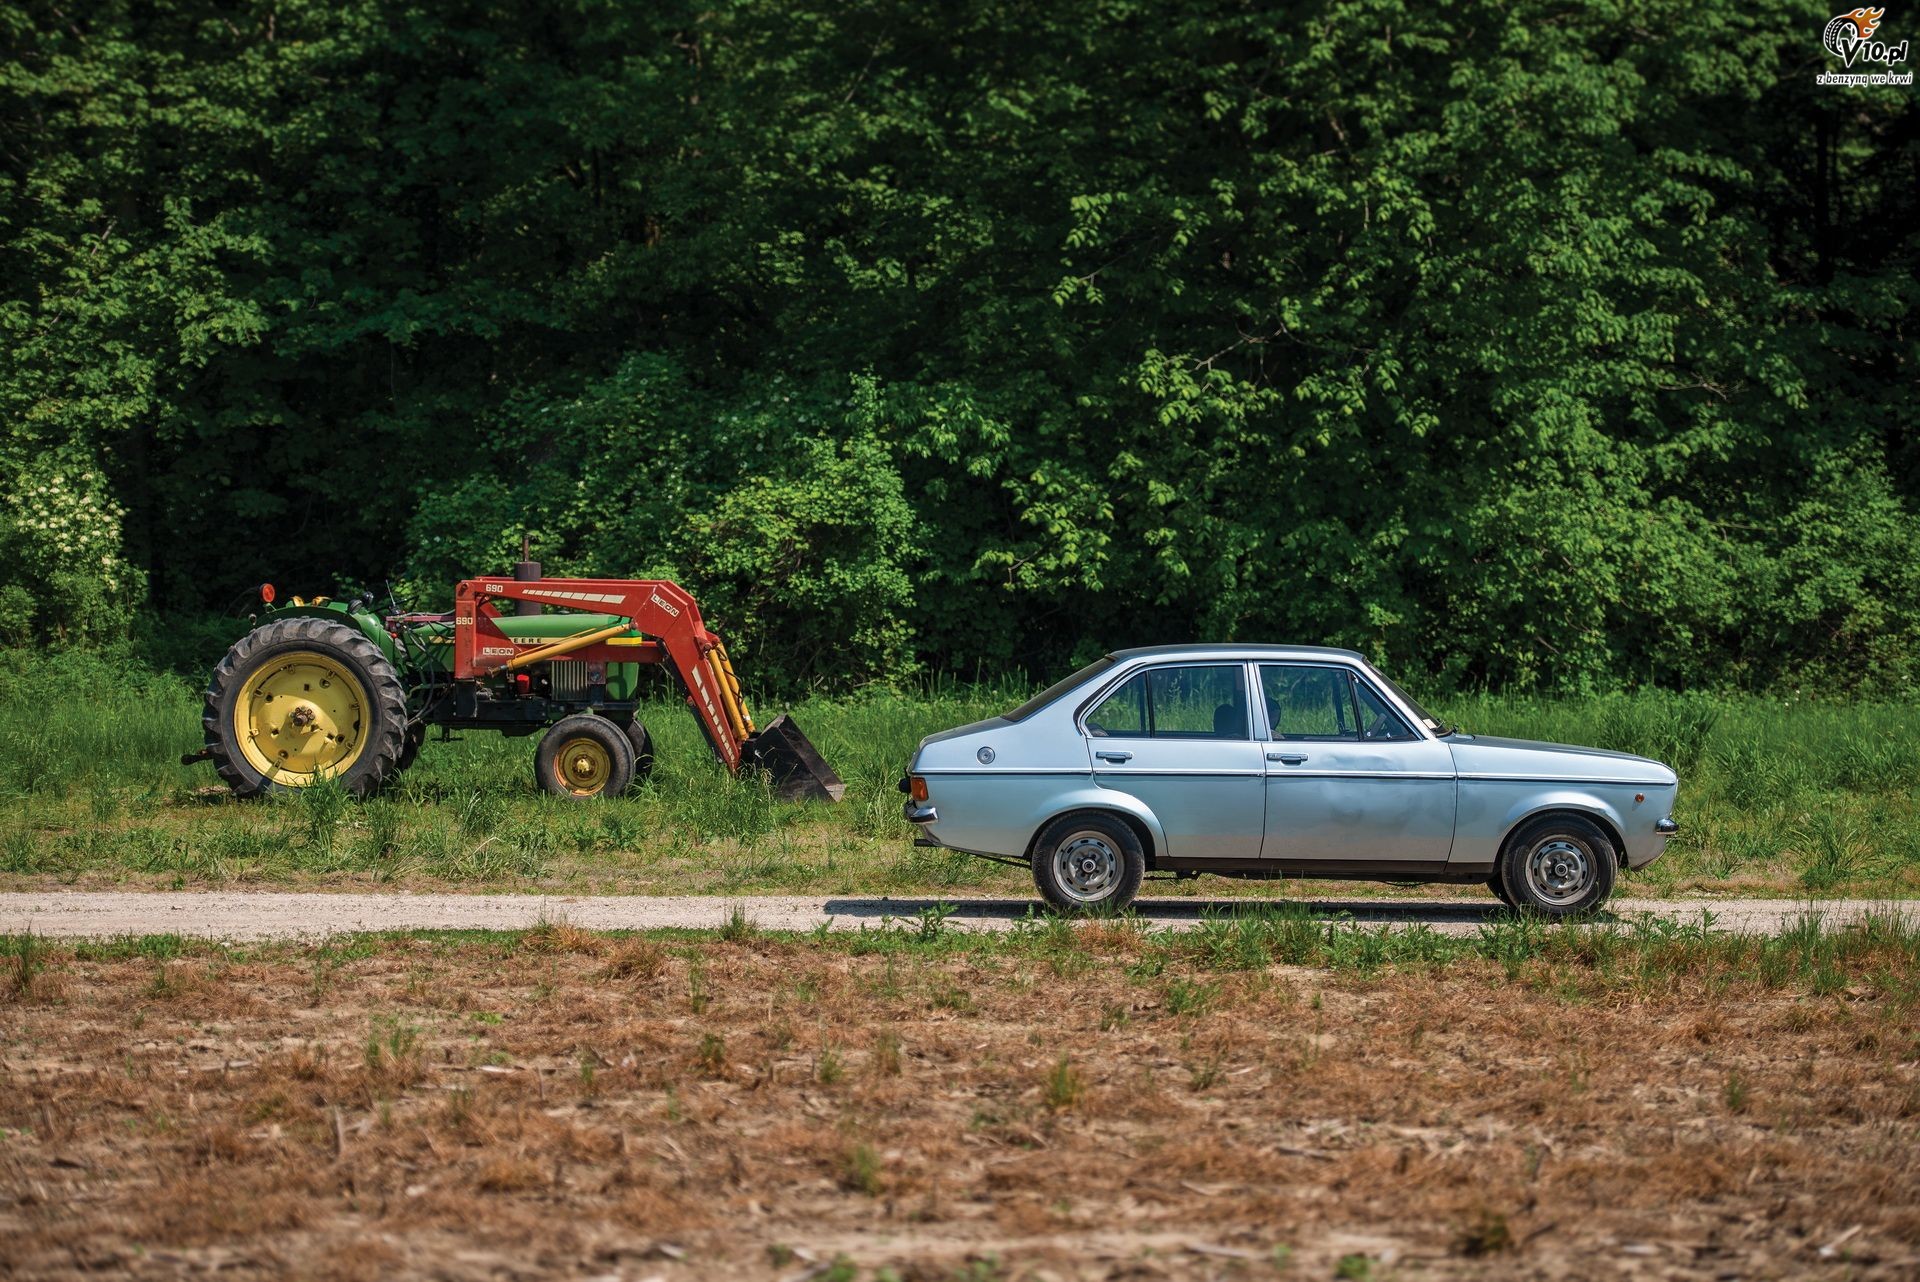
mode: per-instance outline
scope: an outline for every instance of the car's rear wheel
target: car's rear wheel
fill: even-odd
[[[1515,902],[1497,868],[1487,879],[1487,888],[1504,904],[1509,907],[1515,907]]]
[[[1062,912],[1115,912],[1133,901],[1144,875],[1144,852],[1138,837],[1128,824],[1112,816],[1095,813],[1066,814],[1048,825],[1040,834],[1033,851],[1032,868],[1037,888],[1050,906]]]
[[[1510,836],[1498,865],[1498,874],[1517,909],[1552,918],[1572,917],[1597,909],[1612,894],[1619,859],[1611,840],[1596,823],[1576,815],[1556,813],[1525,823]]]

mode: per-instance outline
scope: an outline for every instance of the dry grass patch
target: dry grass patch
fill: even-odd
[[[858,1278],[1217,1276],[1330,1276],[1335,1270],[1473,1277],[1669,1273],[1903,1278],[1920,1266],[1920,982],[1899,940],[1832,947],[1809,935],[1789,960],[1703,941],[1649,970],[1645,952],[1570,942],[1510,957],[1502,940],[1444,962],[1354,954],[1336,970],[1291,963],[1282,922],[1266,938],[1163,939],[1126,922],[1093,922],[1009,940],[803,940],[756,931],[622,940],[553,923],[516,937],[407,937],[236,952],[134,941],[112,947],[35,944],[0,1024],[0,1258],[22,1276],[59,1277],[137,1266],[249,1276],[477,1277],[506,1273],[782,1277],[846,1256]]]

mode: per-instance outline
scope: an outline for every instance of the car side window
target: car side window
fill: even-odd
[[[1412,740],[1418,737],[1405,721],[1371,685],[1356,677],[1352,682],[1359,709],[1359,721],[1362,739],[1369,742]]]
[[[1233,664],[1150,669],[1147,678],[1150,733],[1154,738],[1215,739],[1248,740],[1249,736],[1244,666]]]
[[[1132,737],[1247,740],[1250,736],[1244,668],[1236,664],[1157,668],[1138,674],[1114,689],[1085,715],[1084,722],[1088,735],[1099,738]]]
[[[1086,714],[1084,722],[1088,734],[1094,737],[1147,737],[1146,681],[1142,674],[1129,679],[1111,692]]]
[[[1282,739],[1358,740],[1361,733],[1354,714],[1349,674],[1339,668],[1310,665],[1277,664],[1261,666],[1261,684],[1273,737]]]

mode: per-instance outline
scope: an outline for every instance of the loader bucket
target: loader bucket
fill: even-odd
[[[782,714],[763,728],[746,743],[748,758],[770,772],[775,793],[783,800],[794,801],[820,799],[838,802],[844,795],[846,784],[825,761],[790,716]]]

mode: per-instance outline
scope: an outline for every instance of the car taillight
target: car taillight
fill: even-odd
[[[929,796],[926,780],[920,776],[911,776],[910,781],[910,795],[913,801],[923,803],[927,801]]]

